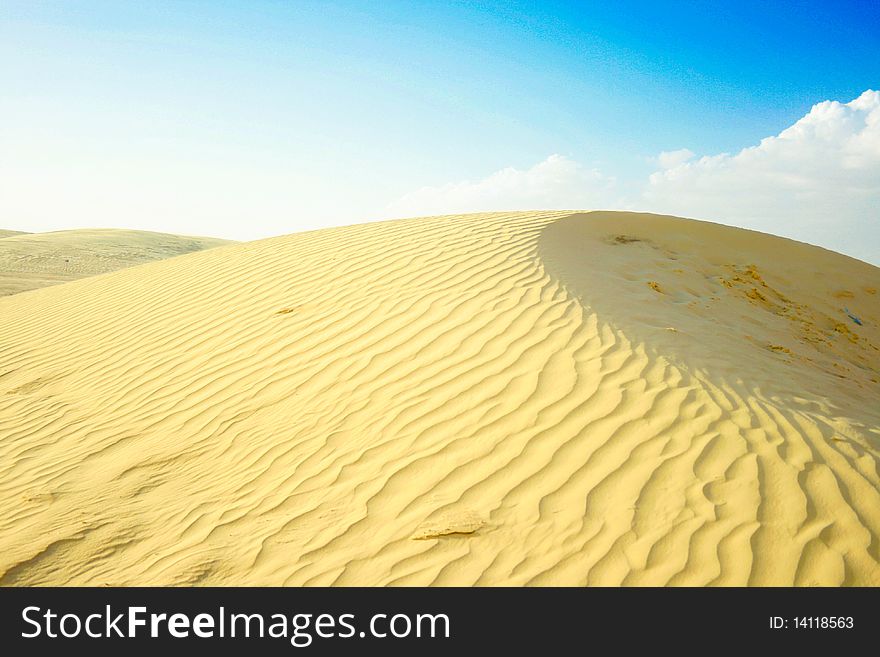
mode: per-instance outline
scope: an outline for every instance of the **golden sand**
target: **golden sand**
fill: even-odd
[[[325,230],[218,248],[0,299],[0,583],[7,585],[502,585],[880,585],[880,269],[832,252],[763,234],[683,219],[623,213],[527,212],[405,220]]]

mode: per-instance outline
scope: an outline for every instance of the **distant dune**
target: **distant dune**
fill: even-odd
[[[32,234],[13,231],[0,231],[0,296],[10,295],[119,269],[231,243],[220,239],[182,236],[142,231],[110,229],[84,229]]]
[[[880,269],[836,253],[768,235],[672,217],[624,213],[531,212],[424,218],[329,229],[208,250],[0,300],[0,585],[880,585]]]

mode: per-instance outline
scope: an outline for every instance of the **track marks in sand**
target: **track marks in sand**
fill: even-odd
[[[871,411],[835,413],[837,399],[792,395],[750,375],[748,355],[722,369],[680,361],[639,333],[634,315],[608,313],[590,289],[607,285],[602,276],[573,280],[566,259],[546,238],[571,212],[473,215],[400,221],[334,229],[242,244],[0,301],[0,504],[11,511],[0,519],[0,584],[136,584],[539,585],[878,584],[878,418]],[[602,249],[662,251],[635,226],[600,234]],[[598,262],[595,247],[576,232],[567,236],[578,259]],[[645,286],[622,268],[620,276]]]

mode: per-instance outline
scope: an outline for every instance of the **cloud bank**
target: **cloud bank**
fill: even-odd
[[[481,180],[456,182],[434,187],[424,187],[404,196],[386,208],[386,215],[393,217],[448,214],[470,212],[511,210],[600,208],[611,201],[615,183],[614,179],[564,156],[555,154],[528,169],[522,170],[510,167],[498,171]]]
[[[867,90],[852,102],[827,101],[816,104],[807,114],[785,130],[735,154],[724,153],[699,157],[687,148],[660,153],[654,160],[658,169],[629,194],[614,196],[615,178],[560,155],[553,155],[528,170],[504,169],[476,182],[461,182],[416,190],[388,208],[395,216],[535,208],[602,208],[635,209],[700,218],[772,233],[812,243],[880,264],[880,91]]]

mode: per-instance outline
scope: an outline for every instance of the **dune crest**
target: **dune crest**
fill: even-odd
[[[525,212],[412,219],[316,231],[201,252],[0,300],[0,507],[0,584],[224,585],[880,585],[880,358],[880,269],[822,249],[761,234],[683,219],[626,213]]]

